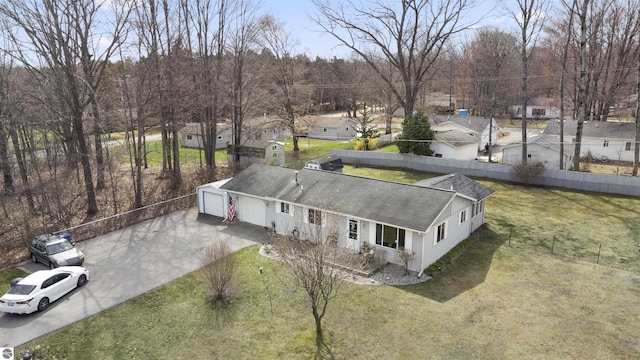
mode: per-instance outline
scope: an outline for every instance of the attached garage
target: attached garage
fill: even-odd
[[[245,196],[240,197],[240,205],[237,210],[240,221],[249,223],[261,226],[266,226],[266,209],[264,200],[256,198]]]
[[[226,179],[211,183],[202,185],[197,188],[197,196],[199,213],[206,214],[223,218],[226,216],[226,212],[225,208],[226,200],[225,191],[219,188],[231,179]]]

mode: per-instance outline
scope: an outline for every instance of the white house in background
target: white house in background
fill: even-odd
[[[241,168],[246,168],[255,163],[273,166],[279,166],[281,167],[285,165],[285,156],[284,143],[274,141],[252,140],[244,140],[238,151],[240,154],[240,164],[235,164]],[[227,155],[229,163],[233,162],[231,145],[230,144],[227,150]]]
[[[635,129],[635,123],[629,122],[617,122],[585,121],[583,125],[581,147],[580,152],[582,157],[586,156],[590,153],[593,157],[601,159],[605,157],[610,160],[633,161],[634,157]],[[571,120],[565,120],[563,132],[565,144],[571,144],[575,142],[577,126],[577,121]],[[544,132],[545,135],[554,137],[559,143],[560,135],[560,120],[550,120]]]
[[[540,162],[544,164],[545,168],[550,169],[560,169],[560,146],[559,139],[555,137],[547,135],[543,135],[529,138],[527,144],[527,162]],[[503,148],[502,164],[515,165],[522,162],[522,143],[509,144]],[[570,169],[572,165],[574,149],[574,144],[565,144],[563,151],[563,169]]]
[[[560,117],[559,100],[551,98],[538,97],[536,98],[530,98],[527,102],[527,119],[552,119]],[[522,118],[522,104],[512,105],[512,114],[514,118]]]
[[[362,248],[365,242],[376,248],[376,257],[394,263],[403,264],[398,257],[399,251],[406,250],[416,253],[409,267],[415,271],[421,271],[444,255],[484,223],[484,211],[485,201],[494,191],[462,175],[456,174],[425,180],[413,185],[347,175],[334,172],[305,169],[297,171],[291,169],[254,164],[231,179],[221,183],[204,185],[197,188],[199,212],[227,218],[229,199],[233,199],[235,220],[272,228],[279,234],[296,234],[304,239],[309,239],[309,233],[321,233],[325,239],[330,236],[338,239],[338,246],[349,248],[355,252]]]
[[[439,129],[440,131],[448,129],[456,129],[467,133],[476,139],[477,151],[483,151],[486,144],[495,145],[498,137],[499,127],[494,119],[489,119],[484,117],[474,116],[434,115],[429,115],[429,119],[432,129]]]
[[[200,149],[204,147],[203,137],[201,131],[201,123],[189,123],[178,131],[180,139],[181,146],[186,147],[196,148]],[[217,123],[216,149],[224,149],[232,141],[232,137],[230,125],[227,123]]]
[[[349,140],[357,136],[357,123],[352,118],[345,117],[320,116],[322,117],[310,117],[304,118],[308,125],[308,137],[313,138],[331,140]]]
[[[434,132],[434,138],[431,143],[430,147],[433,152],[435,157],[450,159],[471,161],[476,159],[478,155],[477,143],[477,139],[466,130],[464,129],[457,129],[451,126],[446,126],[442,128],[437,125],[431,128]]]
[[[250,119],[246,119],[243,123],[243,138],[254,140],[263,140],[267,141],[272,140],[280,140],[292,137],[291,132],[285,124],[285,121],[281,118],[277,116],[262,116],[260,117],[255,117]]]

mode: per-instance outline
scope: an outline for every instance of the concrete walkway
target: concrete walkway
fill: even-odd
[[[91,279],[85,287],[73,291],[51,305],[45,312],[26,315],[16,315],[0,313],[0,347],[16,347],[39,337],[119,304],[178,278],[199,268],[202,250],[217,241],[228,240],[234,251],[252,245],[268,242],[268,233],[264,228],[243,223],[225,224],[218,218],[198,215],[196,207],[152,219],[111,233],[78,243],[77,247],[84,252],[86,258],[84,266],[91,271]],[[27,261],[17,266],[28,272],[47,269],[44,265]]]

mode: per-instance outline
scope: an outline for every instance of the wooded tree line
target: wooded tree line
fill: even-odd
[[[243,138],[243,123],[262,114],[276,115],[282,126],[291,130],[296,151],[301,116],[338,110],[354,117],[363,102],[384,109],[387,133],[391,132],[391,117],[400,108],[408,115],[419,109],[428,114],[428,93],[441,92],[456,100],[456,106],[470,109],[474,116],[510,116],[511,107],[538,96],[560,98],[562,113],[582,123],[587,120],[607,121],[611,110],[631,101],[638,91],[640,18],[640,0],[564,0],[555,4],[540,0],[514,0],[502,2],[493,13],[511,14],[515,25],[513,29],[479,27],[468,18],[475,5],[473,1],[429,0],[314,2],[316,10],[308,24],[329,33],[352,52],[351,58],[310,58],[299,50],[295,34],[287,33],[284,23],[253,0],[122,0],[110,2],[91,0],[6,0],[0,3],[0,164],[3,174],[3,203],[16,196],[29,213],[60,213],[59,188],[79,188],[72,196],[84,198],[88,216],[100,212],[97,193],[117,182],[120,159],[113,156],[105,144],[112,132],[125,131],[130,163],[126,171],[130,181],[131,208],[145,205],[146,130],[154,125],[160,128],[164,176],[177,188],[184,182],[180,163],[178,130],[183,123],[199,122],[204,144],[202,167],[208,181],[218,177],[214,153],[219,123],[229,123],[233,132],[232,152]],[[526,161],[526,129],[528,122],[523,120],[523,161]],[[576,150],[579,155],[581,133],[577,134]],[[638,145],[636,141],[635,176],[637,172]]]

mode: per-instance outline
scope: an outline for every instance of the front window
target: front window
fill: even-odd
[[[626,142],[625,145],[625,151],[630,151],[631,149],[631,142]]]
[[[532,115],[535,116],[544,116],[546,113],[546,109],[542,109],[534,108],[532,111]]]
[[[404,229],[402,229],[386,225],[376,224],[376,244],[396,249],[404,249],[405,245],[405,239],[406,233]]]
[[[320,226],[322,223],[322,215],[320,210],[310,209],[309,208],[308,215],[308,223]]]
[[[357,240],[358,236],[358,222],[359,221],[350,219],[349,222],[349,239],[353,240]]]
[[[323,132],[326,133],[328,132],[328,129],[327,128],[323,128]]]
[[[290,214],[290,204],[282,202],[280,204],[280,211],[281,213]]]
[[[186,136],[187,140],[192,140],[192,135],[188,135]]]
[[[603,147],[608,147],[609,145],[609,140],[604,140]]]
[[[444,222],[437,227],[436,238],[436,243],[437,243],[444,240],[446,237],[446,222]]]

